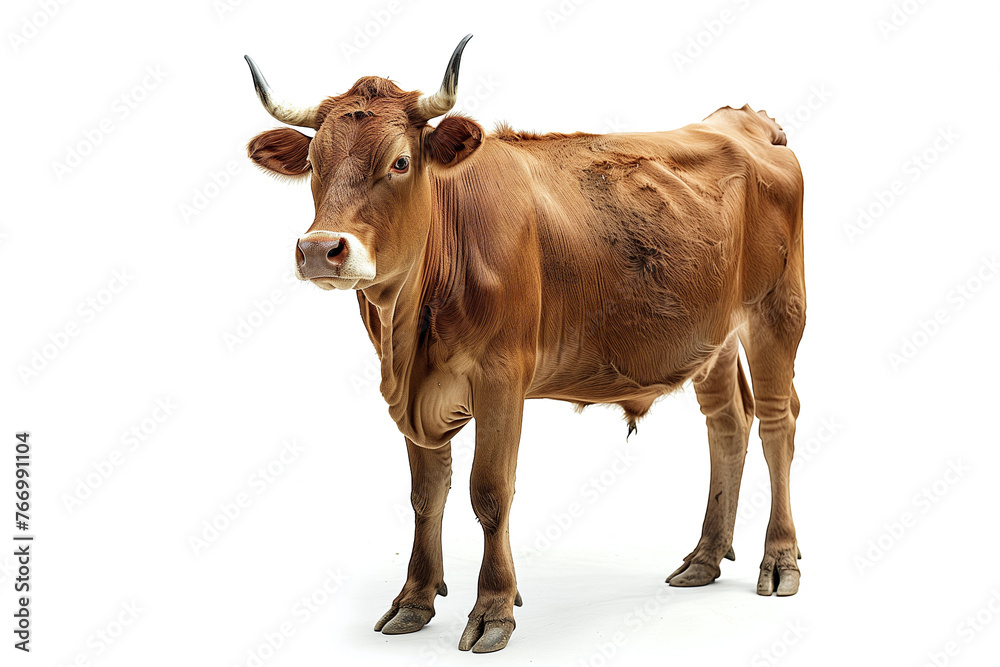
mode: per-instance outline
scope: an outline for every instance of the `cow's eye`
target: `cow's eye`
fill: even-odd
[[[398,173],[403,173],[407,172],[409,165],[409,158],[405,156],[400,156],[393,164],[391,168],[391,172]]]

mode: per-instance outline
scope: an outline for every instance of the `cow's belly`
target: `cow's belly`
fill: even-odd
[[[541,318],[536,355],[536,367],[530,394],[590,403],[633,401],[650,401],[681,386],[703,366],[745,320],[737,263],[729,242],[683,244],[666,234],[665,251],[650,252],[639,264],[594,265],[575,276],[575,284],[553,282],[542,293]]]
[[[535,374],[527,397],[553,398],[581,403],[606,403],[627,404],[645,407],[625,408],[642,414],[656,398],[679,388],[711,360],[738,324],[737,318],[732,318],[733,325],[720,328],[709,336],[667,338],[665,334],[668,327],[653,325],[644,330],[603,332],[603,336],[579,339],[570,332],[561,342],[541,346],[538,351]]]

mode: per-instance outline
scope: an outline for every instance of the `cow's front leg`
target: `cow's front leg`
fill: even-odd
[[[451,448],[450,442],[434,450],[420,447],[407,438],[406,443],[411,472],[411,501],[415,516],[415,528],[414,541],[405,584],[389,610],[376,624],[374,629],[385,634],[401,634],[419,631],[434,615],[434,600],[436,595],[447,596],[447,588],[443,579],[443,564],[441,532],[443,512],[451,480]]]
[[[459,643],[459,649],[480,653],[496,651],[505,647],[514,629],[513,606],[521,603],[517,588],[508,529],[509,514],[514,491],[515,474],[524,400],[523,393],[517,391],[518,382],[501,383],[495,382],[473,388],[474,414],[476,421],[476,446],[471,478],[471,497],[474,510],[483,528],[485,541],[484,554],[479,577],[477,602],[469,615],[469,621]]]

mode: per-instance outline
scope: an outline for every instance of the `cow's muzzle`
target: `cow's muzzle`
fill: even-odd
[[[297,241],[296,252],[297,272],[302,279],[315,281],[321,287],[338,287],[344,289],[350,289],[360,282],[369,282],[375,278],[375,267],[364,245],[352,234],[321,231],[313,231]]]
[[[309,279],[323,277],[340,277],[340,271],[350,252],[348,240],[339,235],[335,235],[331,238],[322,238],[300,239],[297,244],[297,258],[300,271],[303,277]]]

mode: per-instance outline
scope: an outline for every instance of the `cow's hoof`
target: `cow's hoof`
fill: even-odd
[[[471,650],[475,653],[486,653],[501,650],[506,646],[515,627],[513,620],[483,621],[483,616],[475,616],[470,618],[459,644],[459,650],[466,651]]]
[[[766,555],[761,565],[757,588],[757,594],[769,597],[774,591],[779,596],[788,596],[796,594],[798,590],[800,575],[796,562],[796,556],[800,553],[796,550],[795,556],[790,552],[785,552],[776,557],[770,557]]]
[[[679,587],[694,587],[707,585],[715,581],[720,574],[719,568],[700,563],[693,563],[685,562],[682,566],[673,572],[666,580],[669,585]]]
[[[420,607],[404,606],[394,606],[376,622],[374,630],[389,635],[404,634],[418,631],[426,625],[434,615],[433,609]]]

